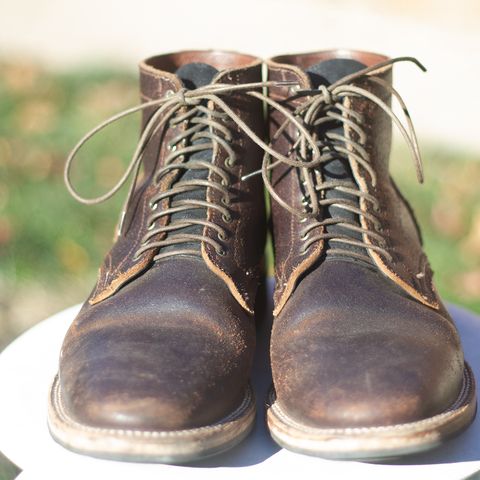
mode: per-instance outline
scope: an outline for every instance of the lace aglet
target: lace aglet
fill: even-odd
[[[125,222],[126,212],[124,209],[121,214],[119,223],[117,229],[116,235],[119,237],[122,235],[123,231],[123,227]]]
[[[422,169],[421,169],[417,171],[417,178],[419,183],[422,184],[424,183],[424,174]]]
[[[415,58],[411,58],[411,61],[423,72],[427,72],[427,68],[417,59]]]
[[[298,82],[296,81],[273,81],[272,84],[274,86],[299,86]]]
[[[254,171],[241,177],[241,181],[244,181],[261,173],[261,170],[256,170],[258,171]]]

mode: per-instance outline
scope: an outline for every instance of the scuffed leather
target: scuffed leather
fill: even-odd
[[[364,118],[363,128],[367,135],[367,142],[364,146],[370,156],[370,162],[377,175],[377,183],[374,187],[369,176],[364,170],[355,168],[355,161],[350,161],[351,168],[362,191],[369,193],[379,200],[381,207],[380,212],[375,212],[371,203],[361,199],[360,204],[361,209],[378,217],[383,227],[382,235],[386,238],[389,253],[393,256],[392,262],[372,251],[368,252],[381,271],[413,297],[433,308],[438,308],[440,301],[433,284],[433,275],[427,259],[423,251],[420,237],[415,220],[389,175],[389,161],[392,132],[391,120],[381,108],[366,100],[354,98],[343,101],[352,109],[362,114]],[[390,94],[382,87],[367,80],[355,82],[355,85],[370,91],[382,99],[387,104],[391,103]],[[375,75],[391,84],[392,80],[391,69]],[[358,142],[358,135],[346,126],[346,137]],[[378,241],[364,234],[364,241],[378,246]],[[374,229],[372,222],[362,218],[362,225],[370,229]]]
[[[199,427],[213,423],[230,413],[241,401],[249,377],[255,345],[255,322],[232,296],[222,280],[211,272],[199,257],[178,257],[163,260],[109,298],[93,306],[86,303],[68,331],[62,347],[59,374],[61,383],[62,401],[67,412],[75,421],[100,428],[121,428],[151,430],[174,430]]]
[[[272,209],[276,275],[275,316],[271,340],[271,361],[276,398],[286,414],[303,425],[321,428],[341,428],[395,425],[428,418],[449,408],[456,399],[462,386],[464,359],[459,337],[453,322],[440,300],[432,284],[432,273],[422,248],[420,233],[410,208],[389,176],[389,160],[392,131],[391,120],[380,108],[363,99],[353,99],[347,106],[363,113],[370,161],[377,175],[375,188],[367,173],[350,161],[353,174],[361,189],[374,195],[379,201],[381,208],[379,212],[370,211],[380,219],[393,259],[390,263],[369,252],[374,264],[348,258],[322,255],[324,246],[319,244],[304,255],[312,262],[302,264],[299,220],[273,202]],[[332,51],[279,57],[268,62],[270,78],[291,78],[293,70],[300,79],[304,68],[323,60],[338,57],[355,59],[369,66],[385,60],[383,56],[362,52],[338,52]],[[294,174],[285,170],[274,179],[278,193],[291,203],[300,201],[299,186]],[[388,104],[391,97],[385,90],[365,79],[355,84],[374,92]],[[284,135],[275,145],[285,155],[290,145]],[[270,120],[270,136],[278,127],[278,117],[274,113]],[[391,83],[391,69],[385,69],[379,76]],[[288,96],[287,90],[274,91],[277,101]],[[369,212],[372,205],[361,201],[360,207]],[[347,134],[357,141],[356,135],[347,129]]]
[[[273,223],[273,236],[275,256],[274,314],[278,314],[292,292],[300,276],[318,259],[322,252],[323,242],[319,242],[304,254],[301,240],[301,231],[315,221],[309,217],[303,224],[298,217],[285,210],[277,202],[271,201],[271,208]],[[298,210],[301,210],[302,198],[299,179],[295,171],[286,165],[281,164],[272,171],[272,184],[278,194]],[[286,155],[294,139],[294,129],[291,125],[277,139],[273,138],[278,127],[284,120],[284,116],[275,109],[270,115],[269,122],[272,147],[281,153]],[[308,77],[298,69],[287,65],[281,66],[269,62],[269,80],[280,81],[298,82],[299,87],[307,89],[311,87]],[[289,87],[278,86],[270,89],[269,94],[274,100],[285,102],[284,105],[293,111],[304,99],[297,99],[285,100],[291,95]],[[318,227],[312,230],[312,235],[320,233],[322,228]]]
[[[222,218],[222,214],[211,207],[208,211],[208,219],[224,227],[228,232],[228,238],[222,242],[230,253],[221,257],[210,244],[203,244],[204,255],[208,257],[208,264],[224,279],[235,297],[246,310],[252,313],[259,281],[262,273],[261,266],[264,251],[265,223],[265,210],[263,190],[263,184],[259,176],[252,177],[247,180],[241,180],[243,175],[258,170],[264,151],[250,139],[231,121],[227,121],[226,125],[233,134],[231,145],[240,161],[234,166],[227,168],[231,175],[234,194],[229,207],[232,213],[232,222],[226,223]],[[225,97],[225,102],[261,138],[265,138],[265,123],[261,101],[243,94]],[[232,70],[222,72],[214,79],[214,83],[237,84],[258,82],[262,79],[261,62],[249,68]],[[207,192],[207,200],[221,205],[222,195],[218,190],[208,187]],[[212,162],[225,169],[226,152],[222,149],[217,151]],[[218,241],[216,233],[205,227],[204,234]],[[210,172],[209,179],[214,180],[217,174]]]
[[[333,260],[329,259],[302,279],[293,295],[274,322],[271,340],[271,356],[273,379],[278,401],[288,415],[301,423],[320,428],[368,427],[399,424],[427,418],[443,411],[455,401],[461,388],[463,375],[463,356],[458,333],[445,310],[439,311],[429,308],[410,297],[401,289],[372,267],[346,260]]]
[[[366,149],[370,155],[370,161],[378,176],[377,186],[373,187],[371,180],[364,170],[355,168],[355,162],[349,162],[361,189],[376,196],[384,207],[379,216],[384,225],[386,238],[393,257],[392,263],[375,253],[368,252],[382,272],[416,299],[433,308],[439,308],[439,299],[433,283],[432,272],[422,248],[420,236],[411,213],[391,180],[388,172],[392,132],[391,120],[381,108],[366,99],[345,99],[344,104],[364,115],[364,127],[368,139]],[[276,284],[274,296],[275,306],[274,314],[279,314],[295,287],[299,278],[323,254],[323,243],[319,242],[304,255],[299,233],[312,219],[301,224],[299,218],[287,212],[273,200],[272,205],[272,219],[280,215],[282,222],[273,222],[274,235]],[[311,88],[310,80],[302,70],[312,64],[335,57],[336,51],[323,52],[277,57],[267,62],[270,79],[297,81],[301,89]],[[282,165],[273,170],[272,181],[278,193],[301,210],[301,192],[296,172]],[[353,84],[373,92],[387,104],[391,104],[391,96],[383,87],[366,80],[359,80]],[[292,110],[302,100],[290,100],[291,93],[287,87],[271,88],[272,98],[282,102]],[[384,61],[386,57],[365,52],[345,52],[345,57],[354,58],[369,66]],[[281,154],[287,154],[292,142],[292,128],[272,143]],[[274,110],[270,115],[270,136],[274,134],[284,117]],[[391,67],[375,75],[392,84]],[[372,210],[372,204],[361,199],[360,206],[368,211]],[[346,127],[346,135],[357,141],[358,135]],[[368,222],[362,219],[363,226],[373,227]],[[369,242],[370,238],[364,234],[364,241]],[[283,60],[294,64],[280,64]],[[311,234],[320,233],[318,227]]]
[[[149,201],[158,188],[152,185],[152,179],[157,169],[163,165],[163,160],[168,153],[167,148],[168,142],[181,132],[182,126],[169,127],[165,126],[152,138],[147,147],[144,157],[144,178],[133,197],[125,221],[127,227],[125,233],[117,238],[113,246],[106,256],[100,268],[96,286],[90,297],[89,302],[95,304],[111,296],[132,278],[142,273],[151,263],[157,252],[153,249],[149,249],[135,259],[135,254],[141,245],[141,241],[148,227],[147,220],[150,214]],[[157,57],[153,57],[140,65],[140,81],[142,102],[152,100],[165,95],[167,91],[177,92],[181,87],[181,82],[172,73],[159,71],[151,66]],[[164,176],[161,182],[163,190],[169,188],[177,173],[173,172]],[[154,106],[143,112],[142,130],[153,112]],[[165,226],[169,220],[169,216],[163,216],[157,222],[157,226]],[[158,203],[160,208],[167,208],[169,200],[165,199]],[[165,234],[155,236],[156,241],[164,238]]]
[[[152,184],[153,174],[162,166],[167,153],[165,145],[185,127],[164,127],[148,145],[144,160],[144,174],[130,204],[125,221],[126,233],[118,238],[103,262],[96,286],[66,335],[60,357],[59,376],[62,401],[67,415],[81,424],[97,428],[145,430],[177,430],[209,425],[222,419],[239,405],[247,387],[255,345],[255,322],[252,314],[259,281],[266,227],[263,188],[259,179],[240,182],[239,175],[260,168],[262,154],[241,132],[232,131],[238,164],[231,172],[235,193],[231,207],[235,214],[231,234],[226,241],[226,258],[208,250],[203,256],[174,256],[154,262],[155,249],[148,250],[136,260],[134,256],[146,231],[150,197],[159,189],[168,189],[178,174],[165,175],[159,188]],[[182,85],[173,73],[183,63],[202,62],[211,64],[220,71],[217,80],[227,83],[261,80],[261,62],[254,57],[227,52],[193,51],[150,58],[140,65],[141,98],[146,101],[179,89]],[[263,136],[265,122],[258,101],[237,94],[227,101],[258,136]],[[154,110],[150,109],[144,113],[143,127]],[[223,160],[218,154],[213,161],[220,165]],[[166,208],[169,200],[163,200],[158,208]],[[209,218],[218,220],[208,211]]]
[[[260,179],[255,177],[242,182],[239,175],[258,169],[261,164],[262,150],[241,131],[232,128],[232,122],[226,121],[234,133],[233,146],[240,160],[236,167],[231,170],[234,188],[239,192],[231,207],[235,213],[234,220],[228,227],[232,229],[229,245],[230,254],[221,258],[209,245],[204,248],[213,272],[222,277],[234,296],[249,313],[253,313],[255,294],[261,275],[261,265],[266,227],[262,184]],[[92,305],[107,298],[131,279],[145,271],[151,264],[153,258],[158,252],[150,248],[135,260],[134,255],[139,248],[147,227],[147,219],[150,213],[148,203],[156,188],[151,185],[152,177],[157,169],[162,166],[167,153],[166,146],[169,140],[179,134],[181,127],[172,128],[165,125],[149,143],[145,156],[145,178],[137,190],[127,216],[126,223],[129,227],[125,236],[119,237],[101,266],[96,287],[89,300]],[[258,82],[262,81],[260,60],[245,55],[223,52],[196,52],[192,51],[149,58],[140,65],[140,80],[142,100],[147,101],[164,95],[168,91],[176,92],[182,87],[179,80],[174,74],[157,68],[177,68],[185,62],[198,61],[209,63],[224,70],[214,79],[214,83],[231,83]],[[264,137],[265,124],[260,101],[240,93],[224,99],[260,138]],[[168,189],[178,174],[173,172],[162,179],[162,190]],[[208,217],[223,223],[214,209],[208,209]],[[148,108],[143,115],[143,127],[154,110]],[[218,201],[218,193],[208,188],[207,197]],[[156,222],[158,226],[167,224],[170,217],[164,216]],[[213,161],[223,167],[222,150]],[[158,205],[165,209],[170,200],[165,199]],[[165,234],[159,234],[151,240],[161,240]],[[212,231],[205,231],[210,236]]]

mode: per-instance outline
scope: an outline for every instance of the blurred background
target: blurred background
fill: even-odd
[[[393,56],[410,55],[419,58],[429,69],[425,75],[408,63],[395,68],[396,87],[406,101],[416,127],[425,162],[426,184],[417,185],[413,165],[401,140],[397,136],[392,159],[393,174],[416,211],[423,230],[426,249],[436,274],[435,278],[443,298],[480,312],[480,136],[478,117],[480,110],[480,2],[476,0],[402,0],[385,2],[378,0],[242,0],[237,2],[213,0],[170,2],[139,0],[132,2],[92,0],[2,0],[0,4],[0,349],[28,327],[63,308],[82,301],[93,286],[100,261],[110,246],[124,193],[104,205],[92,207],[79,206],[66,192],[61,178],[66,154],[85,132],[110,115],[138,103],[136,64],[149,55],[182,49],[203,48],[235,49],[266,57],[280,53],[344,47],[369,50]],[[139,119],[133,118],[116,124],[89,144],[81,156],[82,166],[74,175],[84,194],[97,195],[110,187],[121,174],[135,146]]]

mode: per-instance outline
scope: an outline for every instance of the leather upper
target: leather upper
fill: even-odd
[[[236,165],[229,168],[232,220],[227,225],[212,208],[205,209],[205,218],[223,226],[229,234],[223,239],[224,256],[204,245],[198,255],[177,255],[154,260],[159,248],[150,248],[136,258],[136,253],[147,230],[151,198],[157,192],[166,190],[176,183],[178,173],[171,172],[162,177],[160,185],[155,185],[153,179],[168,154],[168,142],[186,128],[182,122],[175,126],[165,124],[149,142],[143,157],[144,172],[131,201],[125,219],[125,232],[119,236],[101,266],[96,286],[66,335],[61,352],[59,374],[63,403],[68,415],[77,422],[100,428],[121,428],[151,430],[179,430],[209,425],[222,419],[239,405],[246,391],[255,347],[254,304],[260,278],[266,230],[263,187],[258,176],[243,183],[240,176],[261,167],[262,151],[230,120],[220,120],[232,133],[231,148],[236,152]],[[212,82],[230,84],[261,81],[261,62],[256,58],[236,53],[212,51],[200,52],[191,51],[150,58],[140,65],[141,100],[149,101],[179,90],[183,86],[174,72],[182,65],[193,62],[205,62],[220,71]],[[261,102],[240,92],[221,97],[235,113],[260,137],[264,136],[264,122]],[[213,164],[225,170],[223,148],[213,149]],[[221,204],[215,189],[207,186],[205,196],[210,203]],[[219,240],[217,231],[205,226],[202,235]],[[143,128],[151,117],[155,107],[150,107],[144,112]],[[170,201],[168,196],[156,208],[167,209]],[[166,215],[157,220],[157,225],[166,225],[170,219]],[[217,180],[215,171],[211,168],[209,180]]]
[[[440,312],[425,306],[407,295],[387,278],[372,267],[341,259],[325,261],[302,280],[282,312],[275,320],[272,333],[271,354],[273,378],[278,400],[293,419],[321,428],[365,427],[406,423],[441,413],[455,401],[461,388],[463,376],[463,355],[457,331],[445,311]]]
[[[392,120],[378,105],[362,97],[345,97],[343,117],[349,109],[361,115],[366,140],[362,146],[368,153],[369,163],[376,175],[376,185],[365,169],[360,168],[352,158],[352,148],[347,145],[347,154],[354,181],[362,193],[374,196],[378,200],[379,208],[361,196],[359,202],[361,227],[371,230],[379,229],[368,217],[369,213],[378,219],[390,258],[368,248],[369,262],[344,255],[325,255],[326,242],[319,240],[305,251],[301,231],[315,220],[313,218],[300,219],[273,201],[271,206],[275,257],[275,317],[271,340],[271,357],[273,378],[277,401],[288,415],[301,424],[321,428],[369,427],[405,423],[430,417],[450,407],[460,392],[463,376],[463,354],[457,331],[433,286],[432,273],[422,247],[420,233],[411,209],[389,176],[389,160],[392,132]],[[331,51],[278,57],[268,61],[269,79],[296,81],[301,89],[312,89],[305,70],[308,66],[331,58],[351,58],[369,66],[382,62],[386,57],[364,52],[346,51]],[[301,184],[297,172],[286,165],[278,165],[272,172],[272,184],[279,195],[301,211],[302,204]],[[296,136],[293,125],[276,139],[275,134],[283,119],[277,111],[271,111],[270,134],[279,153],[288,155]],[[305,100],[305,96],[299,98],[287,87],[272,88],[271,95],[292,110]],[[392,95],[379,84],[363,78],[352,84],[371,92],[388,106]],[[360,143],[359,134],[345,122],[344,131],[346,138]],[[389,85],[391,81],[391,66],[373,74]],[[363,243],[381,246],[373,236],[363,234]],[[312,234],[324,232],[321,225]]]
[[[431,269],[422,249],[420,234],[409,207],[389,176],[389,161],[392,133],[391,119],[379,106],[363,98],[344,98],[344,105],[362,115],[364,120],[361,126],[366,133],[367,142],[363,146],[369,154],[370,162],[378,177],[376,185],[372,185],[371,179],[365,170],[357,168],[355,161],[349,162],[358,185],[362,191],[374,195],[382,206],[380,212],[372,211],[373,205],[361,198],[360,206],[363,211],[379,216],[393,261],[388,261],[369,249],[369,254],[382,272],[416,299],[434,308],[439,308],[439,299],[434,287]],[[292,293],[299,278],[323,253],[323,242],[318,242],[304,254],[300,232],[315,220],[310,218],[303,222],[297,216],[285,211],[277,202],[272,202],[272,218],[281,217],[283,221],[273,222],[276,264],[275,268],[276,282],[275,295],[275,314],[279,313]],[[277,57],[268,62],[270,80],[296,81],[300,89],[311,89],[311,82],[302,67],[315,62],[334,58],[339,52],[328,51],[323,52]],[[288,199],[297,209],[301,211],[302,199],[300,183],[295,171],[284,164],[273,170],[272,182],[279,195]],[[306,97],[295,97],[288,87],[275,87],[271,89],[271,97],[282,102],[292,110],[304,101]],[[360,79],[352,83],[371,92],[390,105],[392,95],[379,85],[367,80]],[[291,139],[295,137],[295,127],[291,124],[284,134],[275,139],[273,145],[279,151],[285,154],[292,145]],[[340,56],[345,55],[363,61],[368,67],[386,59],[386,57],[365,52],[341,52]],[[281,112],[272,111],[270,115],[270,135],[272,139],[278,126],[283,119]],[[392,81],[391,68],[387,68],[375,75],[390,85]],[[358,134],[347,125],[345,131],[346,137],[358,142]],[[372,228],[372,224],[361,217],[362,226]],[[364,234],[364,242],[371,242],[370,236]],[[319,233],[322,228],[315,228],[311,234]],[[280,64],[284,60],[292,63]]]
[[[163,260],[109,298],[94,305],[86,303],[68,331],[62,347],[59,373],[61,381],[62,399],[70,416],[81,423],[106,428],[117,428],[174,430],[207,425],[224,417],[241,402],[250,373],[255,343],[255,328],[253,318],[246,314],[220,278],[212,274],[201,259],[193,257],[178,257]]]
[[[220,223],[229,230],[227,249],[232,253],[222,258],[207,246],[202,254],[213,273],[222,277],[232,293],[247,311],[252,313],[259,279],[265,232],[265,215],[263,206],[261,178],[254,177],[245,182],[240,177],[259,168],[263,151],[229,120],[223,123],[233,131],[232,147],[242,161],[229,170],[233,178],[232,189],[236,196],[231,205],[233,213],[232,222],[226,226],[214,209],[208,209],[208,218]],[[149,143],[144,156],[144,179],[137,190],[126,218],[126,223],[129,227],[125,235],[118,238],[101,266],[96,287],[89,300],[92,305],[110,296],[129,280],[151,266],[153,258],[157,252],[153,249],[148,250],[137,258],[135,256],[147,227],[147,219],[150,213],[149,202],[154,192],[158,190],[152,183],[152,178],[156,170],[161,167],[167,154],[167,143],[181,132],[182,125],[162,128]],[[222,69],[216,77],[214,83],[235,84],[261,82],[261,62],[253,57],[239,54],[214,52],[187,52],[150,58],[140,65],[140,79],[142,101],[150,100],[164,95],[169,91],[176,92],[182,87],[180,80],[171,72],[158,70],[159,66],[174,68],[194,59],[211,63],[221,68],[226,65],[229,69]],[[226,96],[223,100],[260,138],[264,137],[264,122],[261,101],[240,93]],[[177,174],[173,172],[162,178],[161,190],[167,190],[175,180]],[[224,168],[225,151],[219,148],[213,158],[213,164]],[[219,202],[218,192],[208,188],[206,197]],[[144,125],[152,113],[152,109],[147,109],[144,114]],[[163,216],[157,223],[162,226],[168,223],[168,216]],[[216,236],[216,232],[206,228],[204,232],[205,236]],[[168,199],[164,199],[158,206],[163,209],[168,206]],[[155,240],[162,240],[160,235]]]

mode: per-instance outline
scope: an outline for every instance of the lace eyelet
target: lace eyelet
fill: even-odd
[[[170,97],[174,95],[176,93],[173,90],[169,89],[167,91],[166,89],[164,96],[166,97]]]
[[[227,168],[232,168],[236,165],[235,164],[230,158],[226,158],[228,159],[225,159],[224,164]]]
[[[154,211],[157,210],[158,206],[158,202],[149,202],[149,208]]]
[[[222,216],[222,220],[226,223],[231,223],[232,219],[231,215],[227,215],[223,214]]]
[[[217,236],[219,240],[224,241],[226,241],[228,239],[228,235],[224,232],[218,232]]]
[[[223,204],[227,206],[229,206],[231,203],[230,199],[227,197],[222,197],[221,202]]]
[[[154,222],[150,224],[149,224],[147,228],[147,230],[151,231],[152,230],[155,228],[155,222]]]
[[[225,249],[221,248],[217,249],[216,248],[216,253],[221,256],[226,256],[226,252],[227,253]]]
[[[309,236],[310,236],[309,233],[305,233],[307,234],[303,234],[300,236],[300,240],[302,241],[304,241],[308,240]]]

